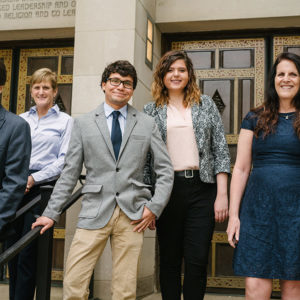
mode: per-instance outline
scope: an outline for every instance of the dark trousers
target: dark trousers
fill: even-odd
[[[37,250],[37,239],[35,239],[8,263],[9,273],[9,300],[33,300],[34,296],[36,281],[36,272]],[[13,224],[13,228],[16,233],[8,239],[6,244],[8,248],[31,230],[31,225],[36,219],[33,215],[41,215],[42,211],[41,205],[37,204],[22,217],[19,218],[15,224]],[[28,194],[24,195],[22,202],[20,207],[24,206],[40,194],[40,185],[36,186],[33,186]],[[52,185],[56,182],[52,182],[50,184]]]
[[[183,294],[185,300],[198,300],[203,299],[206,287],[208,257],[211,240],[214,228],[214,203],[216,195],[216,184],[204,183],[199,179],[199,174],[193,178],[189,178],[175,177],[174,185],[169,203],[163,212],[157,223],[157,232],[159,245],[160,263],[160,281],[162,296],[162,300],[181,300],[181,277],[182,263],[184,259],[184,273]]]

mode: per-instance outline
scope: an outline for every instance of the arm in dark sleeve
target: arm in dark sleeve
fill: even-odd
[[[152,192],[154,192],[154,185],[156,180],[155,179],[155,175],[153,171],[153,156],[150,150],[147,155],[147,160],[144,169],[144,183],[145,183],[152,186]],[[144,106],[144,113],[150,116],[152,116],[153,110],[153,105],[154,104],[150,103]]]
[[[4,176],[2,182],[2,188],[0,191],[0,233],[4,225],[14,218],[17,209],[23,197],[27,181],[31,150],[31,138],[29,125],[24,121],[20,122],[16,122],[12,125],[14,127],[8,140],[8,142],[4,165]]]
[[[226,173],[230,174],[230,157],[228,145],[226,140],[224,128],[222,120],[218,110],[215,104],[211,101],[212,105],[211,106],[210,114],[212,118],[212,153],[214,157],[214,165],[215,175],[221,173]]]

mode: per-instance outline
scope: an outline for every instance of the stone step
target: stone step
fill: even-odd
[[[51,300],[62,300],[62,288],[60,287],[51,287]],[[0,284],[0,299],[3,300],[8,300],[9,298],[9,288],[8,284]]]
[[[206,293],[204,300],[242,300],[246,298],[239,296],[224,295],[208,293],[207,295]],[[61,300],[62,298],[62,288],[60,287],[51,287],[51,300]],[[0,295],[1,295],[0,299],[3,300],[9,300],[8,284],[0,284]],[[161,295],[160,293],[156,293],[143,298],[141,299],[143,300],[161,300]]]
[[[207,293],[204,298],[204,300],[243,300],[246,298],[243,296],[231,295],[227,295],[217,294]],[[156,293],[148,296],[144,298],[141,299],[143,300],[161,300],[161,295],[160,293]]]

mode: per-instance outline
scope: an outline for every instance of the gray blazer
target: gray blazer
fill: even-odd
[[[193,128],[199,153],[199,162],[200,178],[203,182],[212,183],[216,182],[215,175],[222,172],[230,173],[230,158],[229,151],[225,136],[223,124],[219,113],[216,106],[211,98],[206,95],[202,95],[200,105],[195,104],[191,107]],[[159,107],[154,103],[150,103],[144,106],[144,112],[149,115],[155,118],[157,124],[163,140],[166,144],[167,136],[167,105]],[[145,181],[149,183],[153,181],[153,180],[148,167],[148,171],[145,175]]]
[[[137,220],[141,218],[145,204],[158,218],[168,201],[173,183],[173,169],[164,143],[153,119],[138,111],[129,105],[126,123],[118,160],[116,162],[104,111],[103,103],[97,109],[87,114],[75,119],[68,150],[63,171],[55,187],[48,205],[43,214],[57,222],[64,203],[69,199],[84,165],[86,169],[86,182],[82,190],[83,194],[82,205],[79,215],[78,228],[95,229],[104,227],[112,216],[116,203],[130,219]],[[154,170],[157,176],[157,181],[155,187],[155,193],[152,197],[149,186],[143,182],[143,172],[149,150],[154,158]]]

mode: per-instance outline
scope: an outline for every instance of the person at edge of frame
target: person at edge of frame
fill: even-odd
[[[22,118],[6,110],[0,102],[0,240],[4,241],[11,235],[15,233],[8,223],[13,219],[23,197],[25,190],[27,181],[31,149],[30,127]],[[6,82],[7,74],[6,68],[3,62],[0,59],[0,94],[2,93]]]
[[[230,200],[229,219],[227,231],[229,244],[234,248],[233,268],[236,275],[245,277],[245,294],[247,300],[265,300],[270,299],[273,287],[272,283],[273,279],[280,279],[281,300],[300,300],[300,294],[300,55],[288,52],[282,52],[276,59],[271,69],[266,91],[265,102],[260,106],[252,109],[245,117],[241,125],[237,149],[237,156],[233,172],[230,189]]]

